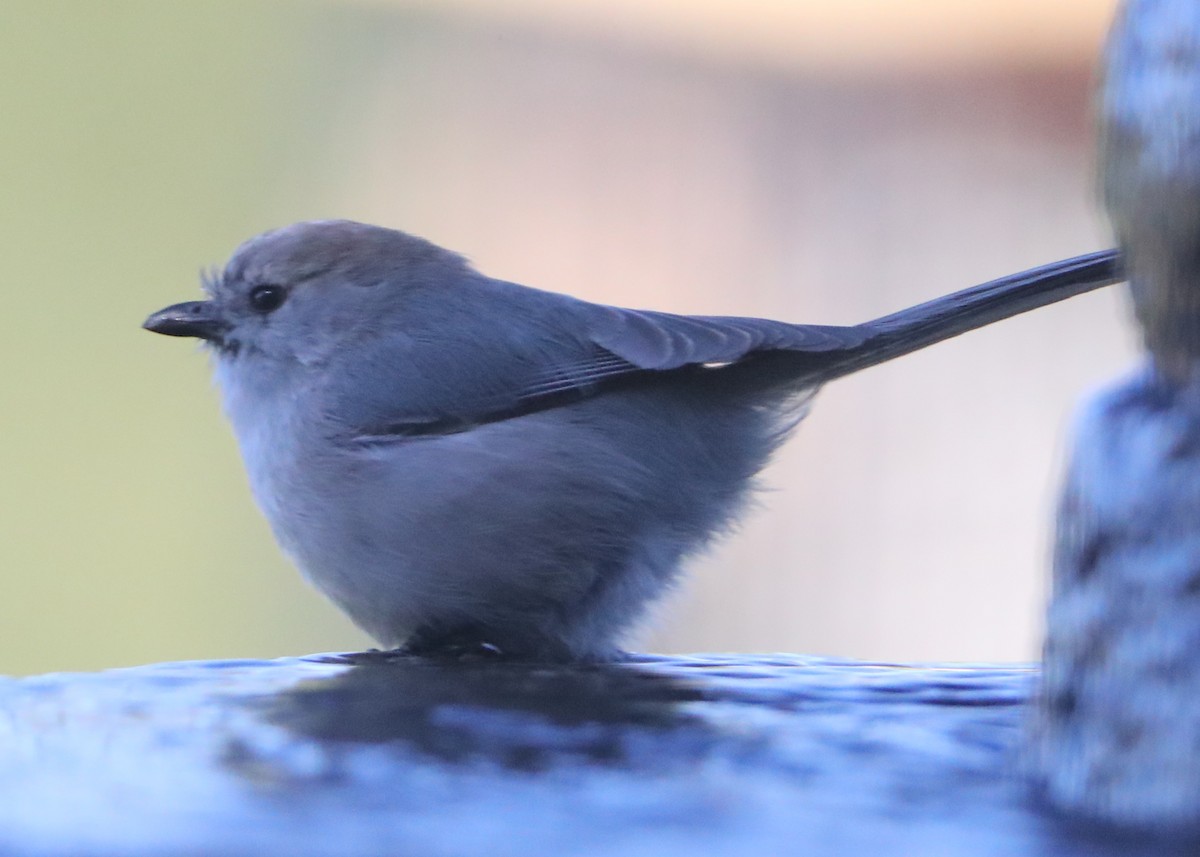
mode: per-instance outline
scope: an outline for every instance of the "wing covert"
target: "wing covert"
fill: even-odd
[[[589,336],[597,345],[641,368],[651,370],[668,370],[688,365],[735,362],[753,352],[771,350],[822,352],[850,349],[862,345],[867,334],[859,328],[815,325],[795,325],[772,320],[742,317],[686,316],[650,311],[638,311],[598,306]]]

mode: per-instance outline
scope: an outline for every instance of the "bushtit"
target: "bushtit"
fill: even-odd
[[[299,223],[249,239],[220,274],[206,279],[207,300],[175,304],[148,317],[147,330],[204,339],[215,357],[216,375],[256,497],[280,544],[311,581],[379,642],[415,653],[480,649],[534,659],[603,659],[616,655],[616,638],[673,579],[682,560],[728,526],[771,453],[803,417],[814,391],[829,380],[1000,319],[1114,282],[1119,276],[1114,252],[1102,252],[1028,271],[852,327],[801,325],[751,318],[684,316],[609,307],[485,277],[455,254],[402,232],[350,221]]]

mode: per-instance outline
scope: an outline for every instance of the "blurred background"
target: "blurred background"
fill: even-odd
[[[1096,57],[1114,0],[544,0],[391,2],[6,0],[0,38],[0,350],[0,672],[18,674],[187,658],[260,657],[370,645],[283,561],[253,503],[199,349],[140,331],[141,319],[160,305],[197,297],[197,273],[258,231],[300,219],[346,217],[406,229],[467,254],[487,273],[600,301],[683,312],[758,315],[818,323],[855,323],[961,287],[1110,243],[1093,196],[1090,103]],[[654,650],[786,650],[892,660],[1030,660],[1037,652],[1053,501],[1070,413],[1080,394],[1133,360],[1122,294],[1108,289],[965,337],[832,385],[763,480],[768,487],[739,531],[698,562],[634,644]]]

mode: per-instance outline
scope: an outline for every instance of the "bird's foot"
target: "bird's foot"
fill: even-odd
[[[494,660],[505,659],[508,655],[502,647],[489,641],[481,629],[460,629],[452,632],[441,632],[420,630],[413,634],[402,646],[385,654],[395,657],[418,657],[462,661]]]

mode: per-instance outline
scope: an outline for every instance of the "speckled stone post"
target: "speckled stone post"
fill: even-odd
[[[1200,3],[1195,0],[1126,0],[1118,14],[1108,45],[1099,103],[1102,182],[1105,203],[1125,255],[1134,306],[1148,352],[1145,367],[1095,396],[1081,411],[1060,504],[1042,686],[1033,709],[1028,748],[1039,791],[1058,809],[1111,823],[1159,828],[1200,827],[1200,372],[1200,63]]]

